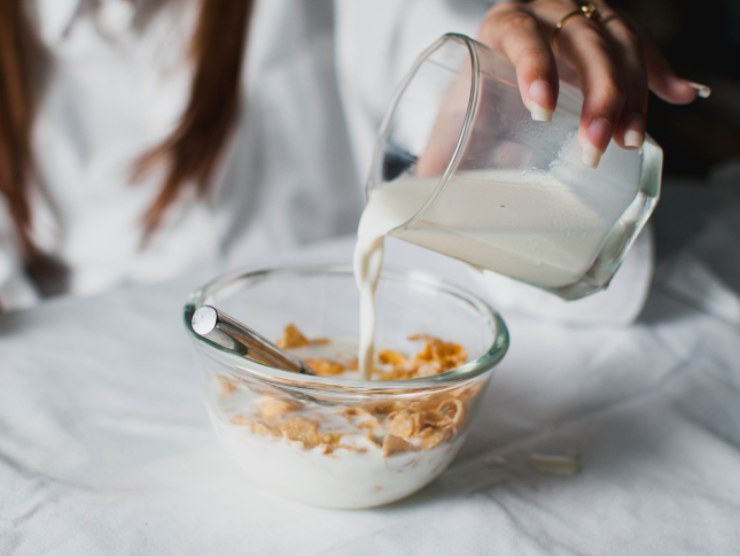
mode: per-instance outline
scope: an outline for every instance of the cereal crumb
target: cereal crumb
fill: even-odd
[[[321,440],[318,425],[314,422],[301,417],[293,417],[277,425],[277,429],[283,438],[287,440],[296,442],[308,449],[313,448],[319,445]]]
[[[250,418],[242,414],[238,414],[231,419],[231,422],[236,425],[247,426],[252,433],[262,436],[273,436],[274,432],[268,426],[261,422]]]
[[[219,392],[221,396],[225,397],[231,395],[238,389],[235,383],[224,375],[217,376]]]
[[[379,448],[383,447],[383,442],[370,431],[367,431],[365,436],[373,445]]]
[[[378,354],[378,358],[380,363],[394,366],[395,367],[399,367],[405,365],[407,360],[406,356],[401,353],[397,351],[391,350],[383,350]]]
[[[457,367],[465,363],[467,359],[467,355],[466,351],[462,345],[451,342],[446,342],[433,336],[425,334],[416,334],[408,337],[411,341],[424,340],[425,344],[421,350],[415,355],[413,361],[421,370],[418,376],[425,376],[433,374],[437,374]]]
[[[276,340],[276,345],[283,349],[291,349],[305,347],[310,345],[314,346],[327,345],[331,343],[330,339],[321,337],[310,339],[293,323],[290,323],[284,327],[282,337]]]
[[[414,451],[417,449],[414,445],[399,437],[390,434],[385,437],[382,445],[383,453],[386,457],[399,453]]]
[[[308,367],[312,369],[316,375],[323,376],[339,375],[345,371],[345,366],[338,362],[326,359],[305,359],[304,361]]]
[[[292,323],[290,323],[283,329],[283,337],[278,339],[276,342],[277,346],[283,349],[290,349],[308,346],[310,343],[307,337]]]
[[[268,422],[275,421],[289,413],[297,411],[303,406],[300,403],[292,400],[265,395],[263,395],[258,404],[258,413],[261,419]]]

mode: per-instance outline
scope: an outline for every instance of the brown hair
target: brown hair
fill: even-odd
[[[31,33],[27,22],[22,12],[23,8],[21,0],[0,2],[0,192],[5,199],[11,219],[17,231],[24,252],[30,256],[34,251],[30,236],[31,213],[25,187],[28,177],[31,157],[30,146],[30,130],[32,122],[32,101],[30,71],[30,57]]]
[[[253,0],[201,0],[199,17],[191,44],[194,67],[189,102],[179,122],[169,137],[146,153],[135,163],[133,173],[134,179],[159,162],[167,163],[167,171],[159,193],[142,218],[146,238],[155,230],[165,211],[185,187],[195,186],[200,193],[204,192],[238,114],[239,106],[239,87],[244,48]],[[33,97],[30,60],[34,43],[34,36],[23,10],[23,0],[1,0],[0,5],[0,193],[4,198],[25,255],[29,259],[38,253],[31,238],[31,213],[27,189],[32,166],[31,133],[33,118]]]

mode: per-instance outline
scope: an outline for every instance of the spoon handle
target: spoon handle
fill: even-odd
[[[304,374],[315,374],[297,357],[284,351],[270,341],[237,320],[214,307],[210,305],[203,304],[194,313],[191,321],[193,330],[201,336],[228,349],[232,349],[249,358],[259,363]]]

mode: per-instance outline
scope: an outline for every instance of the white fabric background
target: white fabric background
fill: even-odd
[[[740,552],[740,332],[736,311],[740,289],[740,204],[735,173],[728,192],[668,187],[655,218],[660,266],[643,311],[635,324],[570,326],[504,312],[512,337],[511,349],[493,377],[481,413],[461,453],[441,477],[417,495],[389,507],[358,511],[320,510],[279,499],[247,483],[238,465],[229,459],[211,432],[201,400],[197,370],[180,318],[187,292],[223,268],[157,285],[130,287],[92,298],[55,300],[32,310],[0,316],[0,555],[271,554],[420,554],[518,554],[734,555]],[[392,243],[388,265],[425,269],[470,286],[470,274],[454,263],[407,245]],[[522,459],[531,451],[562,453],[571,450],[581,455],[584,470],[575,476],[542,475],[529,469]],[[349,260],[352,239],[255,262],[259,265],[302,260]],[[490,454],[507,456],[512,463],[508,472],[484,463]]]

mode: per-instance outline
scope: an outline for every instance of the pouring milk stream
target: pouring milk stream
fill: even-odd
[[[448,33],[420,55],[394,97],[380,131],[368,186],[367,202],[358,227],[353,267],[360,294],[360,351],[358,355],[360,374],[369,380],[374,362],[375,294],[382,267],[385,236],[389,235],[544,289],[566,299],[577,299],[606,287],[658,201],[663,151],[648,137],[641,151],[629,151],[610,144],[596,170],[583,163],[577,135],[582,97],[575,89],[563,83],[552,122],[533,122],[522,103],[509,62],[469,37]],[[439,176],[419,175],[417,163],[433,144],[438,155],[440,141],[448,147]],[[450,100],[450,90],[463,90],[465,96]],[[449,110],[453,100],[464,106]]]

